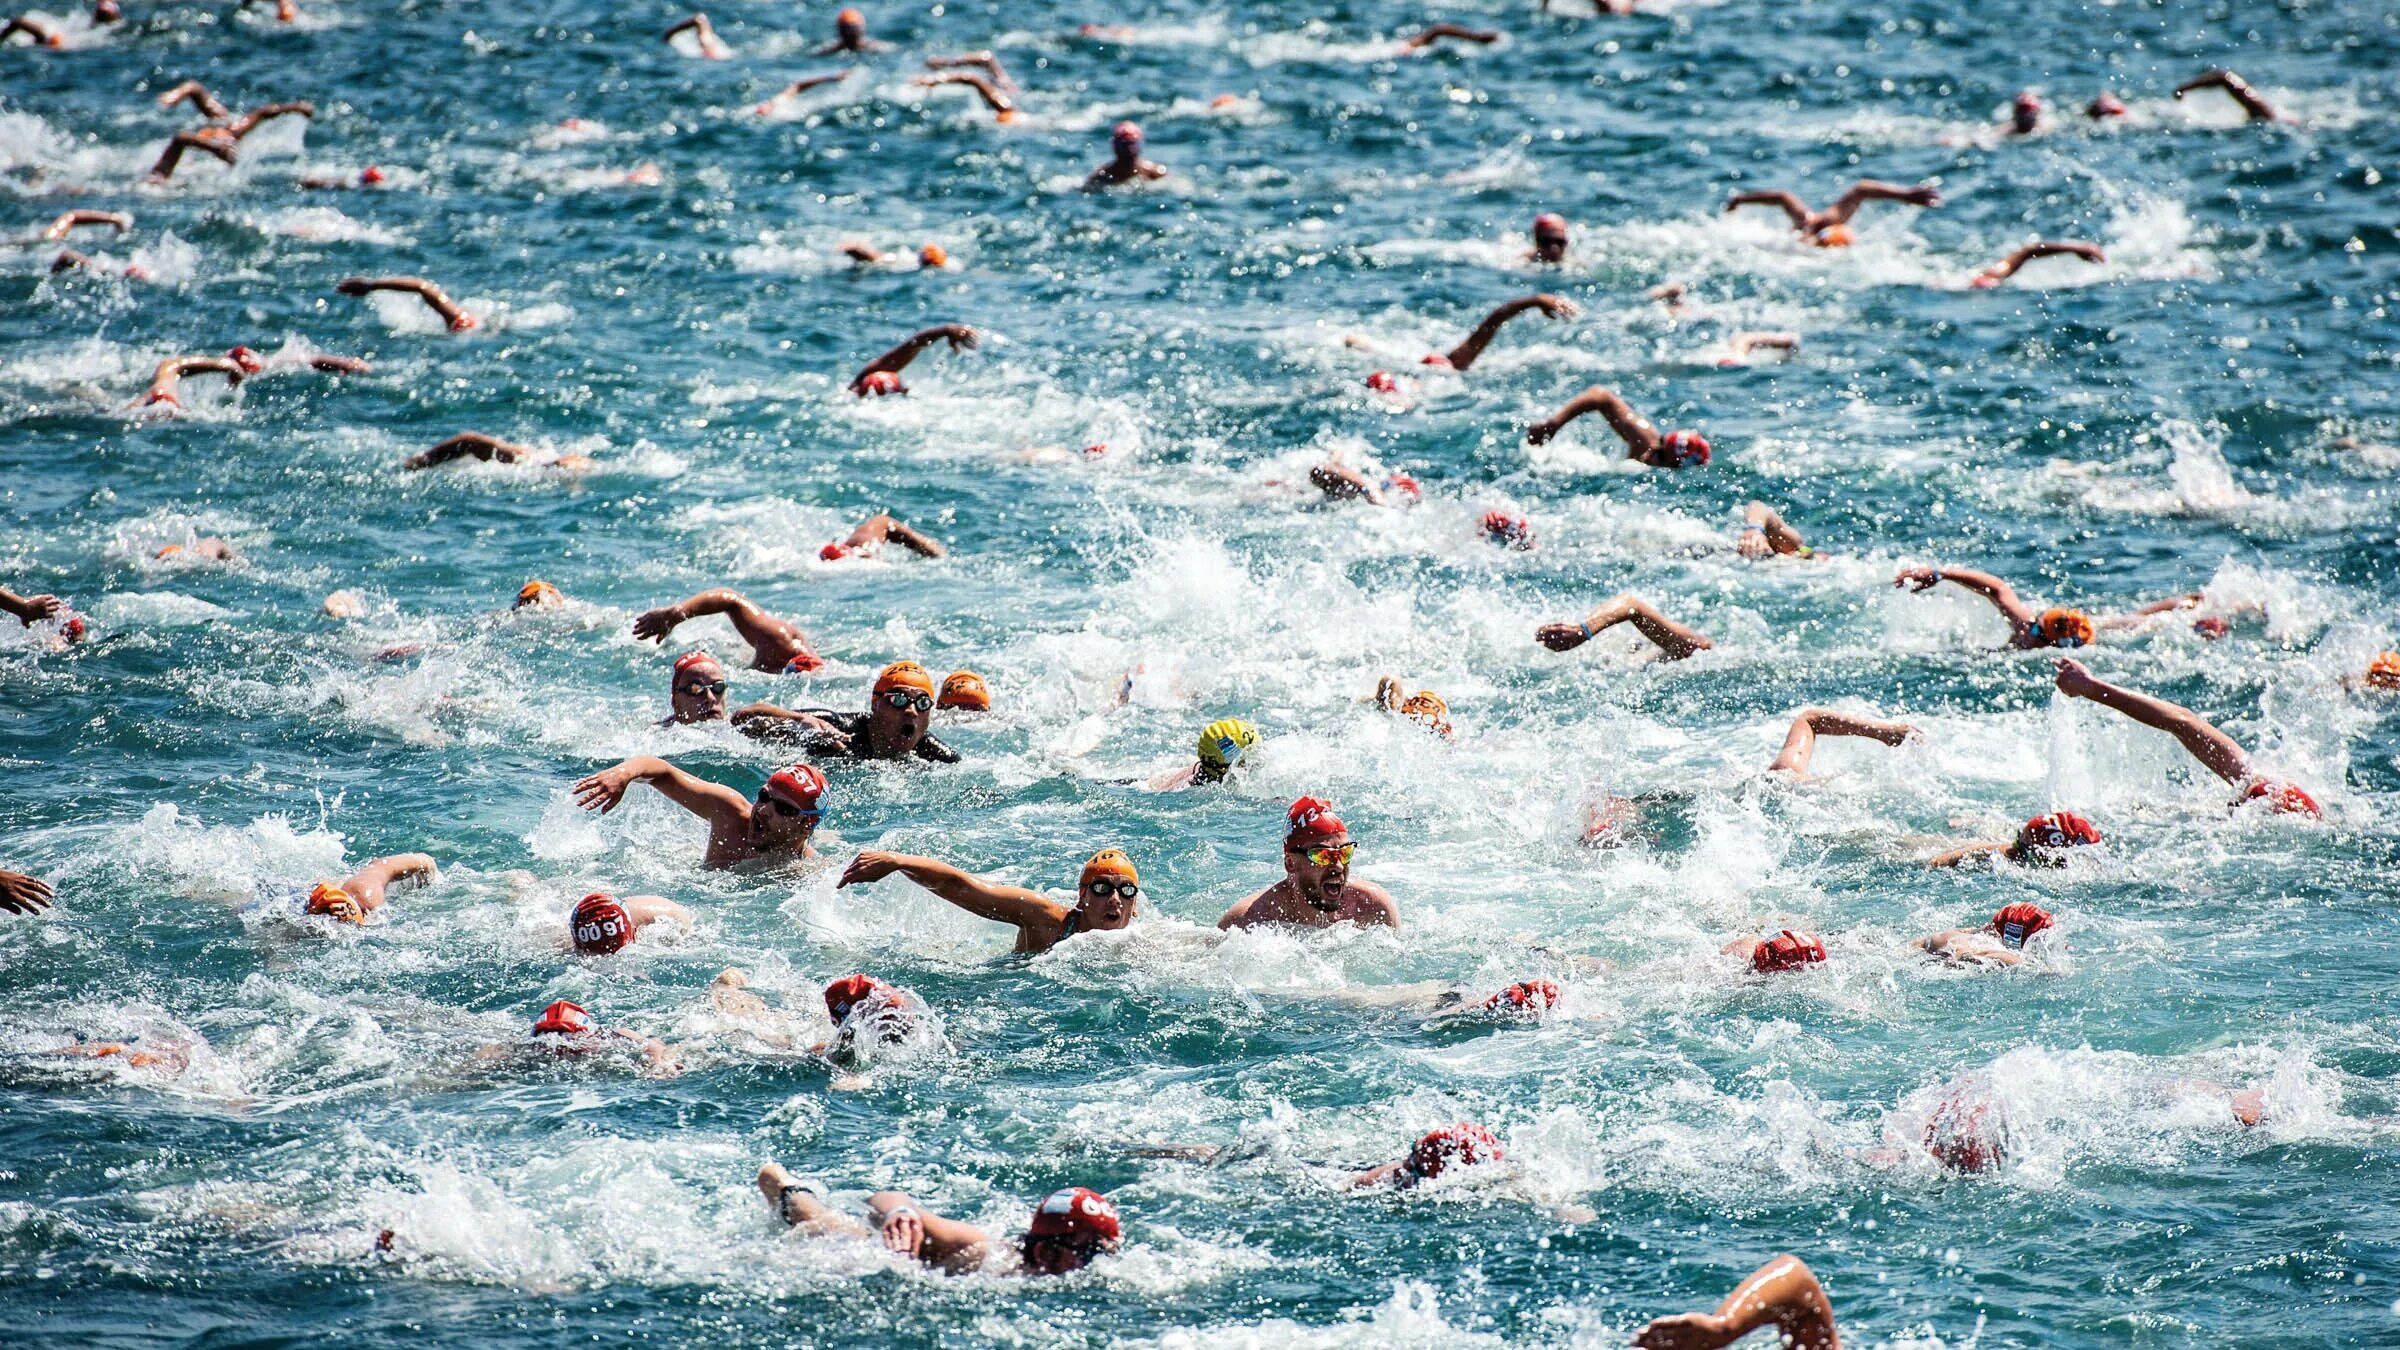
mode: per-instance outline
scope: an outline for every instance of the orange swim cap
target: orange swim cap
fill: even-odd
[[[2377,655],[2369,665],[2364,678],[2367,684],[2382,689],[2400,689],[2400,651],[2387,651]]]
[[[2035,622],[2033,631],[2050,645],[2062,647],[2081,647],[2087,645],[2094,639],[2095,631],[2092,621],[2081,611],[2063,608],[2053,608],[2043,612]]]
[[[983,677],[973,671],[961,670],[951,674],[943,681],[937,703],[939,707],[975,711],[989,711],[992,706],[991,694]]]
[[[365,911],[358,901],[337,883],[319,882],[311,889],[306,902],[306,913],[313,915],[326,915],[348,923],[363,924]]]
[[[1095,879],[1112,878],[1139,885],[1138,871],[1127,854],[1117,848],[1108,848],[1096,853],[1083,865],[1078,884],[1079,892],[1088,888]]]
[[[922,266],[937,268],[946,267],[950,262],[949,256],[939,244],[927,243],[919,250],[919,260]]]
[[[995,115],[996,121],[1000,123],[1010,123],[1018,120],[1019,114],[1015,107],[999,109]]]
[[[525,583],[518,593],[513,607],[519,609],[531,606],[541,606],[564,602],[563,594],[555,587],[546,581],[535,579]]]
[[[1222,109],[1239,105],[1240,100],[1237,95],[1229,93],[1221,93],[1213,98],[1209,105],[1211,109]]]
[[[864,23],[863,14],[857,8],[846,8],[837,13],[837,23],[860,25]]]
[[[171,543],[159,548],[154,554],[154,559],[163,559],[184,551],[184,545]]]
[[[879,695],[895,689],[904,688],[918,690],[930,697],[937,695],[937,688],[928,671],[916,662],[903,660],[888,665],[878,676],[872,688],[872,694]]]
[[[1854,243],[1854,237],[1847,225],[1835,224],[1819,233],[1813,241],[1816,246],[1830,248],[1846,247]]]

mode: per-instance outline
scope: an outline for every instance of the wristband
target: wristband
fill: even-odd
[[[1588,641],[1593,635],[1593,631],[1587,622],[1580,622],[1578,626],[1581,637]]]

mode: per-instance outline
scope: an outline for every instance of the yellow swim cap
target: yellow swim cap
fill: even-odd
[[[1255,728],[1246,721],[1236,718],[1226,718],[1210,723],[1199,733],[1196,753],[1203,764],[1218,770],[1228,769],[1240,763],[1246,754],[1258,744],[1260,738]]]

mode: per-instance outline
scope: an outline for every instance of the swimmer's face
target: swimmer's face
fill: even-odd
[[[1539,260],[1548,263],[1558,263],[1563,261],[1567,255],[1569,247],[1568,231],[1561,225],[1544,222],[1536,226],[1534,232],[1535,252]]]
[[[798,851],[808,843],[821,819],[821,809],[793,801],[773,791],[762,789],[752,806],[752,818],[759,845],[762,849]]]
[[[1116,930],[1128,927],[1135,917],[1140,897],[1138,886],[1128,895],[1124,888],[1133,884],[1121,877],[1103,875],[1085,881],[1079,897],[1078,909],[1083,917],[1077,925],[1080,930]]]
[[[697,723],[724,719],[727,715],[726,702],[727,679],[723,667],[711,662],[693,664],[672,676],[671,699],[674,720],[679,723]]]
[[[875,739],[879,746],[895,747],[904,752],[913,749],[930,728],[932,696],[911,687],[888,690],[873,697],[871,715]]]
[[[844,10],[837,17],[837,34],[844,43],[855,45],[864,39],[866,33],[863,17],[856,10]]]
[[[1112,145],[1118,157],[1128,159],[1138,157],[1144,148],[1144,136],[1139,128],[1129,123],[1120,123],[1112,133]]]
[[[1284,859],[1288,877],[1303,899],[1315,907],[1329,912],[1338,907],[1338,897],[1347,883],[1349,872],[1349,855],[1354,845],[1345,832],[1337,837],[1313,842],[1304,848],[1286,844]]]

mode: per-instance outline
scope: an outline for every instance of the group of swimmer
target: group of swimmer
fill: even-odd
[[[670,661],[667,724],[723,723],[798,755],[749,793],[638,754],[573,782],[576,803],[605,815],[643,784],[706,825],[703,868],[812,859],[843,761],[958,763],[961,754],[932,733],[937,713],[965,719],[993,709],[991,685],[970,669],[939,679],[915,660],[893,660],[873,678],[864,711],[729,702],[728,665],[704,648],[689,648]],[[769,1162],[756,1182],[776,1218],[810,1235],[865,1240],[939,1271],[1064,1275],[1119,1247],[1124,1223],[1115,1202],[1087,1187],[1062,1187],[1039,1200],[1024,1231],[1008,1242],[892,1191],[873,1193],[858,1216],[836,1208],[824,1183]],[[1039,955],[1080,934],[1129,928],[1146,897],[1134,858],[1111,846],[1082,863],[1069,904],[1039,890],[999,882],[933,857],[863,849],[843,863],[837,890],[902,878],[964,912],[1011,928],[1017,955]],[[1359,846],[1331,801],[1302,795],[1282,812],[1279,878],[1223,912],[1218,928],[1401,927],[1399,900],[1351,870]],[[1715,1309],[1655,1320],[1635,1340],[1646,1348],[1721,1346],[1765,1326],[1805,1350],[1838,1348],[1828,1295],[1799,1258],[1778,1254],[1745,1279]],[[2245,801],[2276,813],[2319,814],[2307,788],[2258,770],[2243,746],[2192,710],[2101,679],[2071,655],[2055,662],[2054,688],[2168,734]],[[1983,597],[2008,624],[2008,648],[2077,651],[2111,632],[2204,604],[2199,594],[2170,597],[2117,617],[2027,603],[2002,579],[1967,567],[1904,568],[1893,584],[1921,593],[1946,583]],[[775,677],[809,675],[825,668],[800,626],[721,586],[640,613],[631,634],[663,645],[688,623],[721,616],[750,651],[745,670]],[[1715,449],[1696,429],[1661,430],[1612,389],[1593,386],[1525,430],[1538,446],[1596,413],[1638,463],[1663,470],[1706,469]],[[148,176],[165,185],[192,152],[234,165],[246,137],[278,117],[314,118],[308,101],[271,102],[238,115],[194,80],[159,95],[162,108],[189,103],[204,122],[172,136]],[[1617,595],[1577,618],[1541,625],[1534,644],[1567,653],[1622,625],[1672,663],[1715,649],[1712,639],[1636,595]],[[667,896],[587,893],[566,914],[562,944],[587,961],[613,957],[658,923],[689,927],[691,911]],[[1939,208],[1939,190],[1863,179],[1821,210],[1787,190],[1738,191],[1724,205],[1780,208],[1805,243],[1834,249],[1854,242],[1850,221],[1870,202]],[[295,898],[301,914],[363,925],[385,910],[395,892],[436,878],[435,859],[409,852],[374,859]],[[1978,1172],[2003,1160],[2006,1128],[1999,1105],[1964,1083],[1943,1097],[1919,1142],[1942,1167]],[[2048,909],[2015,901],[1984,921],[1918,938],[1915,949],[1951,964],[2013,967],[2057,924]],[[672,1049],[562,999],[533,1019],[531,1041],[565,1056],[627,1055],[653,1074],[680,1071]],[[139,405],[163,416],[183,409],[182,381],[213,374],[234,385],[283,363],[329,374],[368,374],[367,361],[320,354],[275,362],[241,346],[160,361]],[[1405,1156],[1351,1176],[1351,1187],[1407,1187],[1504,1159],[1499,1139],[1483,1126],[1463,1121],[1427,1132]],[[1928,862],[2056,867],[2103,836],[2088,818],[2055,809],[2030,818],[2013,838],[1954,846]],[[827,1053],[906,1032],[913,996],[862,971],[826,986]],[[1821,737],[1856,737],[1896,746],[1923,735],[1909,724],[1812,707],[1795,716],[1769,771],[1804,784]],[[1200,731],[1193,761],[1148,784],[1158,790],[1200,789],[1235,781],[1265,739],[1249,721],[1223,717]],[[1019,121],[1018,86],[992,52],[927,55],[920,86],[968,89],[1002,122]],[[856,371],[845,387],[859,398],[906,395],[902,373],[928,349],[974,350],[978,330],[949,322],[916,331]],[[467,430],[408,457],[399,467],[416,472],[466,459],[579,471],[591,462]],[[1428,371],[1465,375],[1508,323],[1525,313],[1572,321],[1574,303],[1536,293],[1500,304],[1453,348],[1421,358]],[[1330,501],[1401,507],[1424,496],[1415,478],[1326,461],[1310,467],[1309,482]],[[1786,929],[1732,937],[1720,950],[1761,977],[1801,971],[1829,960],[1820,936]],[[479,317],[429,278],[395,275],[340,280],[336,294],[414,296],[451,333],[475,330]],[[885,513],[821,548],[828,562],[896,548],[941,559],[945,545]],[[1751,502],[1736,547],[1744,559],[1805,561],[1820,555],[1768,504]],[[1142,128],[1128,120],[1111,129],[1110,156],[1085,181],[1094,191],[1158,180],[1170,171],[1146,158]],[[1385,675],[1372,702],[1444,739],[1457,734],[1444,698]],[[1582,843],[1616,849],[1640,837],[1644,804],[1606,793],[1586,804]],[[0,590],[0,612],[81,640],[85,622],[56,596]],[[2017,249],[1970,280],[1990,287],[2048,255],[2104,260],[2096,244],[2043,240]],[[1492,994],[1477,1006],[1503,1017],[1539,1017],[1560,1002],[1554,982],[1528,979]],[[36,916],[57,900],[47,881],[0,869],[0,911]],[[2212,69],[2175,90],[2220,89],[2256,121],[2282,116],[2234,73]],[[843,9],[818,57],[883,52],[858,9]],[[1545,211],[1532,221],[1532,260],[1561,265],[1573,246],[1566,217]],[[130,214],[81,208],[56,217],[38,237],[60,243],[80,229],[132,230]],[[1489,46],[1503,35],[1439,22],[1403,40],[1404,52],[1447,41]],[[665,31],[710,59],[731,54],[703,13]],[[1495,510],[1480,525],[1496,546],[1534,548],[1532,522]],[[2357,681],[2363,687],[2400,690],[2400,653],[2383,653]],[[2033,135],[2045,110],[2030,90],[2013,101],[2008,134]],[[100,1041],[56,1052],[145,1063],[146,1050]],[[1730,343],[1736,354],[1794,348],[1794,335],[1748,332]],[[849,77],[846,70],[801,76],[757,109]],[[355,178],[301,181],[304,188],[383,187],[389,178],[372,166]],[[61,35],[29,16],[0,31],[58,48]],[[536,579],[518,593],[518,609],[562,603],[558,587]],[[2223,1092],[2236,1120],[2255,1125],[2263,1108],[2257,1092]],[[732,1007],[755,998],[729,970],[713,993]],[[2086,110],[2094,120],[2125,115],[2125,105],[2105,91]],[[184,545],[197,557],[230,558],[223,540]],[[1377,392],[1402,392],[1400,377],[1378,370],[1367,381]],[[888,255],[855,242],[842,252],[872,266]],[[1598,13],[1630,14],[1636,0],[1593,0]],[[948,264],[937,243],[914,251],[922,267]],[[118,22],[117,0],[98,0],[92,23]],[[52,270],[88,268],[89,257],[67,249]],[[2224,636],[2224,618],[2200,616],[2203,635]],[[292,0],[277,0],[278,21],[297,17]]]

